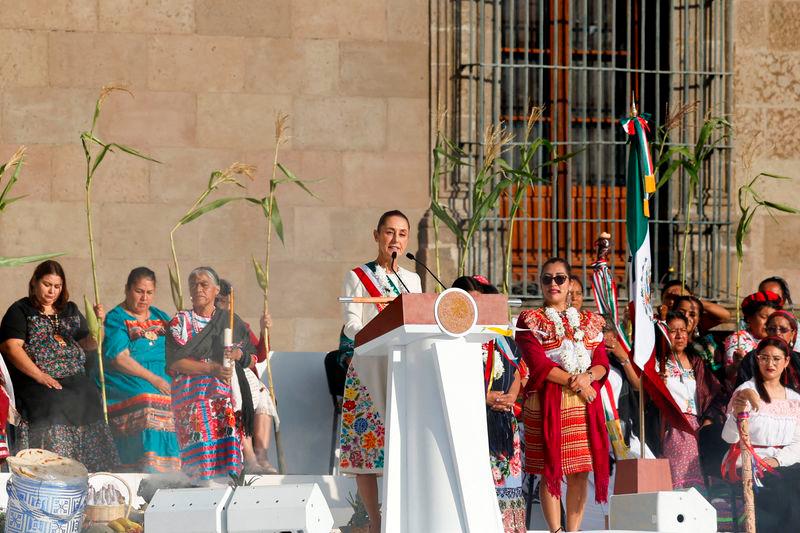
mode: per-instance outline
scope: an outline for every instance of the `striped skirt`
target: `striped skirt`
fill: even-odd
[[[176,471],[180,470],[180,460],[170,396],[158,394],[143,393],[115,403],[109,402],[108,411],[109,423],[121,460],[120,471],[154,473]]]
[[[567,475],[583,472],[589,472],[593,470],[591,454],[589,446],[587,423],[587,405],[579,396],[566,387],[562,387],[561,407],[560,411],[561,433],[560,457],[563,474]],[[525,441],[525,471],[534,474],[543,474],[545,463],[543,421],[541,402],[541,394],[537,392],[527,398],[524,409]]]
[[[206,480],[222,477],[227,479],[230,474],[238,474],[242,468],[242,457],[240,437],[232,404],[230,385],[212,376],[191,376],[181,375],[172,382],[172,405],[183,471],[192,478]]]

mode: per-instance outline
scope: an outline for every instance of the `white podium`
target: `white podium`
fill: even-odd
[[[434,312],[437,298],[436,294],[406,294],[396,299],[356,336],[354,364],[361,380],[367,387],[384,422],[386,431],[382,530],[387,533],[424,532],[449,532],[502,533],[503,529],[490,466],[486,421],[481,344],[495,335],[486,326],[507,327],[507,298],[501,295],[477,296],[477,325],[468,328],[462,337],[448,334],[437,322]],[[456,312],[465,310],[457,305]]]

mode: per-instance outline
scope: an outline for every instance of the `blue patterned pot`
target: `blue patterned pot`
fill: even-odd
[[[8,503],[5,529],[5,533],[79,533],[82,525],[88,489],[88,481],[83,480],[72,483],[54,482],[28,478],[12,474],[7,483]]]

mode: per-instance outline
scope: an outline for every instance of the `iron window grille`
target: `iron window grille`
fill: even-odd
[[[539,298],[538,271],[549,256],[562,256],[571,262],[587,286],[595,239],[601,231],[610,231],[614,242],[609,263],[624,292],[628,252],[625,234],[625,173],[627,157],[626,136],[617,122],[630,111],[631,95],[635,93],[638,108],[651,116],[652,131],[664,121],[668,108],[697,102],[697,107],[671,135],[671,143],[692,145],[705,116],[732,116],[732,0],[435,0],[432,4],[432,93],[436,107],[449,109],[445,132],[479,165],[483,157],[482,133],[487,125],[503,123],[521,140],[531,105],[545,105],[545,112],[531,134],[552,140],[561,154],[583,150],[546,177],[550,182],[530,188],[514,229],[512,260],[512,294],[525,298]],[[730,203],[732,145],[730,141],[715,150],[700,174],[697,199],[688,206],[688,178],[682,171],[658,191],[651,203],[651,236],[655,282],[679,276],[686,212],[690,208],[691,228],[688,241],[687,280],[698,295],[725,302],[731,298],[732,257],[729,248],[733,234]],[[467,270],[485,275],[499,283],[503,278],[510,200],[506,199],[490,217],[474,240]],[[475,175],[469,167],[457,168],[441,186],[451,209],[470,215],[467,193]],[[519,156],[514,144],[504,156],[514,164]]]

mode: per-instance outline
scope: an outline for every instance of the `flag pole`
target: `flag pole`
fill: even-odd
[[[640,450],[640,456],[643,460],[645,457],[646,442],[645,433],[645,413],[644,380],[644,368],[642,368],[641,372],[638,395],[639,405],[639,428]],[[638,112],[635,101],[635,94],[632,90],[631,109],[630,116],[633,120],[638,116]],[[632,346],[635,346],[635,340],[633,336],[635,332],[631,331]],[[632,145],[630,149],[634,149]]]

